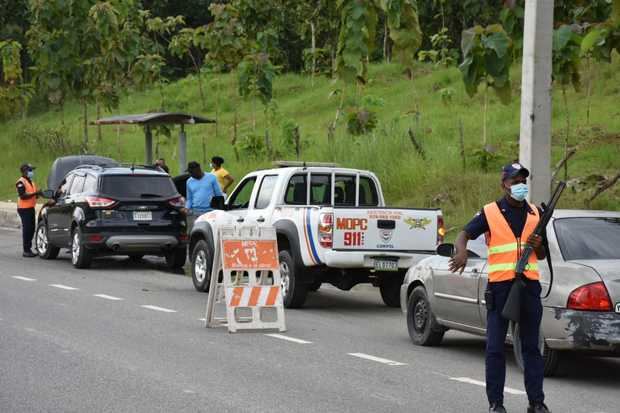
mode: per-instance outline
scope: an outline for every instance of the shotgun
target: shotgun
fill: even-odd
[[[504,306],[502,312],[503,317],[516,323],[520,321],[522,297],[523,291],[525,287],[525,277],[524,273],[530,256],[535,250],[527,243],[517,262],[515,270],[515,278]],[[540,236],[544,231],[552,216],[557,203],[562,193],[566,186],[565,182],[561,181],[558,184],[548,204],[542,204],[543,208],[543,213],[533,233]]]

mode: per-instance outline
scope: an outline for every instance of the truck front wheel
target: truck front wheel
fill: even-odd
[[[384,276],[380,283],[380,290],[381,296],[385,304],[390,307],[400,307],[400,288],[403,282],[404,278],[404,274],[393,274],[388,276]]]
[[[302,281],[301,276],[302,272],[297,267],[289,251],[284,250],[279,252],[280,272],[282,283],[282,292],[284,307],[289,308],[298,308],[302,307],[305,301],[308,290],[308,286]]]

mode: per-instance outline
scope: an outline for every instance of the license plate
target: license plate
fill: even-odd
[[[133,217],[134,221],[151,221],[152,219],[152,212],[150,211],[134,211],[133,213]]]
[[[398,271],[398,262],[394,260],[375,260],[374,263],[374,269],[378,271]]]

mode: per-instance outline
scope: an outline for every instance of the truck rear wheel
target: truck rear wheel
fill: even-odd
[[[404,274],[393,274],[385,277],[381,281],[380,286],[380,290],[381,296],[385,304],[390,307],[400,307],[400,288],[403,282]]]
[[[282,291],[284,307],[289,308],[299,308],[303,306],[308,292],[308,287],[301,278],[302,273],[296,265],[289,251],[284,250],[279,252],[280,271],[282,282]]]

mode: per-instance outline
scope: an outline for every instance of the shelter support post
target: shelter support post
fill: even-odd
[[[153,163],[153,152],[152,137],[152,133],[151,129],[149,125],[145,125],[145,164],[148,165],[152,165]]]
[[[179,144],[178,148],[179,158],[179,173],[182,173],[187,167],[187,139],[183,123],[181,125],[181,129],[179,135]]]
[[[548,199],[550,195],[551,185],[551,167],[550,163],[551,149],[551,104],[552,45],[554,0],[526,0],[525,7],[524,39],[523,46],[521,113],[520,128],[520,162],[531,171],[529,197],[532,202],[539,203]]]

